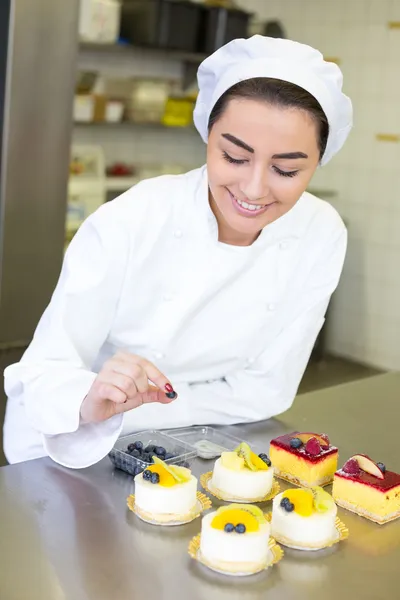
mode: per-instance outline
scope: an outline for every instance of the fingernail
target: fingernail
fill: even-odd
[[[175,392],[174,391],[174,390],[171,384],[167,383],[165,386],[166,391],[169,393]]]

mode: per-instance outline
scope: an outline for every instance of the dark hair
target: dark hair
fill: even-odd
[[[318,141],[321,160],[326,148],[329,132],[329,126],[327,118],[319,102],[308,92],[302,88],[292,83],[272,78],[257,77],[239,82],[227,90],[218,100],[211,112],[208,124],[208,131],[210,132],[214,124],[219,120],[226,108],[230,100],[237,98],[244,98],[264,101],[273,106],[285,108],[297,108],[305,111],[309,113],[316,123],[318,128]]]

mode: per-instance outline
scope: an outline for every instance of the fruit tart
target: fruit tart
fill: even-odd
[[[253,502],[265,500],[272,491],[274,480],[274,471],[271,465],[271,461],[267,455],[262,453],[258,455],[253,452],[247,443],[242,442],[233,452],[223,452],[220,457],[215,463],[211,478],[208,487],[209,491],[221,499],[229,501],[242,501]]]
[[[162,524],[172,522],[186,522],[197,516],[198,511],[197,480],[188,468],[167,464],[157,457],[153,456],[154,463],[148,467],[134,478],[135,486],[135,492],[134,503],[135,513],[146,521],[155,522]]]
[[[338,455],[338,449],[330,444],[329,438],[324,434],[294,432],[273,439],[270,444],[270,457],[276,476],[295,484],[305,487],[325,486],[331,483],[337,467]]]
[[[400,517],[400,474],[387,470],[384,464],[380,462],[376,463],[366,455],[358,454],[349,459],[340,470],[335,473],[333,487],[333,497],[337,504],[344,508],[379,524],[383,524],[396,519]]]
[[[274,498],[271,525],[271,535],[281,544],[292,548],[308,550],[318,550],[329,546],[339,540],[340,534],[337,528],[337,507],[331,496],[320,487],[315,488],[289,489]],[[346,531],[343,525],[342,534]]]
[[[257,507],[252,505],[232,504],[221,508],[203,517],[201,531],[199,557],[202,562],[214,570],[234,574],[250,574],[255,573],[265,568],[274,561],[271,551],[271,546],[275,543],[270,538],[270,525],[262,511]],[[279,546],[275,558],[281,557],[282,553]]]

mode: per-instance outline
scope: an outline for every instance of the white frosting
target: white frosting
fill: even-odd
[[[272,536],[278,538],[284,538],[300,544],[313,546],[321,545],[333,539],[335,535],[335,521],[337,513],[337,508],[334,504],[331,509],[324,513],[314,512],[311,516],[305,517],[298,514],[294,511],[288,512],[279,505],[285,492],[282,492],[274,498],[273,502],[272,521],[271,525],[272,531]]]
[[[273,476],[274,472],[272,467],[265,471],[252,471],[246,468],[236,471],[225,467],[222,462],[220,457],[215,463],[211,483],[210,484],[228,496],[237,497],[250,500],[256,498],[260,498],[268,494],[271,490],[273,482]]]
[[[270,527],[269,523],[261,524],[258,532],[247,532],[240,534],[234,532],[228,533],[211,527],[211,523],[216,514],[216,511],[208,514],[202,519],[200,551],[205,560],[211,563],[223,561],[233,563],[261,563],[267,560],[269,552],[268,544],[270,533]]]
[[[139,508],[148,513],[159,514],[169,514],[184,515],[189,513],[195,505],[197,500],[197,480],[193,475],[188,482],[177,484],[171,487],[166,487],[144,480],[142,474],[135,476],[135,505]]]

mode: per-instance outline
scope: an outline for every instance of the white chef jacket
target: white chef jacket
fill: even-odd
[[[163,176],[141,182],[114,201],[106,204],[86,220],[68,248],[56,290],[20,363],[8,367],[5,372],[5,386],[8,399],[4,431],[5,456],[12,463],[47,455],[66,467],[83,468],[105,457],[120,435],[135,431],[201,424],[231,424],[266,419],[287,410],[292,403],[325,314],[329,299],[339,280],[345,255],[347,235],[343,222],[333,207],[306,192],[289,212],[265,228],[252,246],[240,247],[219,243],[217,223],[209,205],[207,172],[205,166],[183,175]],[[148,404],[100,423],[80,424],[80,406],[103,363],[121,348],[149,359],[170,379],[179,396],[170,405]]]

